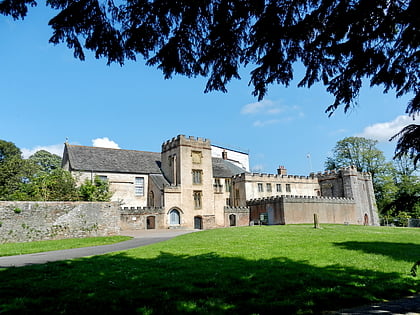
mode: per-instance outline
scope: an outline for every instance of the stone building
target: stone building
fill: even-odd
[[[321,222],[378,225],[376,206],[370,175],[357,172],[354,168],[321,174],[311,174],[307,177],[289,175],[284,167],[279,168],[277,174],[257,174],[249,172],[249,158],[247,153],[211,145],[209,139],[179,136],[163,143],[161,153],[70,145],[66,142],[63,157],[63,167],[71,172],[79,183],[98,177],[109,182],[113,195],[112,200],[121,203],[121,227],[141,229],[166,228],[188,228],[205,229],[232,226],[241,226],[258,223],[271,224],[304,223],[311,222],[313,213],[319,213]]]

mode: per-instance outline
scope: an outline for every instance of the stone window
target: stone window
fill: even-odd
[[[272,187],[271,183],[267,183],[266,186],[266,190],[267,192],[271,192],[272,191]]]
[[[144,194],[144,177],[135,177],[135,195],[138,196],[143,196]]]
[[[149,205],[150,207],[154,207],[155,206],[154,201],[154,195],[153,191],[150,191],[149,194]]]
[[[193,193],[194,201],[194,205],[195,209],[201,209],[202,207],[202,191],[194,191]]]
[[[286,192],[291,192],[291,185],[290,184],[286,184]]]
[[[231,206],[231,199],[230,198],[226,198],[226,206]]]
[[[278,192],[282,192],[282,189],[281,184],[276,184],[276,191]]]
[[[231,180],[229,179],[225,179],[225,192],[231,192]]]
[[[193,179],[193,184],[202,184],[202,170],[194,170],[192,171]]]
[[[217,193],[222,193],[223,191],[223,187],[221,183],[220,178],[215,178],[214,181],[214,191]]]
[[[264,191],[263,186],[263,184],[262,183],[258,183],[258,192],[263,192]]]

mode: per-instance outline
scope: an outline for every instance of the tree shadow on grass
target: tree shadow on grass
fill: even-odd
[[[380,242],[370,242],[351,241],[336,243],[333,244],[341,248],[349,250],[362,251],[369,254],[373,254],[384,255],[390,257],[395,260],[404,261],[412,264],[420,259],[420,245],[411,243]]]
[[[412,279],[402,277],[395,273],[383,273],[337,266],[331,266],[323,268],[312,266],[303,261],[295,261],[285,258],[261,260],[247,260],[235,257],[221,257],[213,253],[193,256],[172,254],[162,252],[157,257],[148,259],[132,258],[125,253],[111,254],[61,262],[18,268],[0,270],[1,283],[0,288],[0,312],[14,314],[189,314],[318,314],[326,310],[333,310],[401,296],[418,289],[418,283]]]

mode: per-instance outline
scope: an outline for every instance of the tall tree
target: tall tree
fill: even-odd
[[[53,154],[45,150],[40,150],[35,153],[29,157],[29,160],[33,161],[34,163],[40,167],[41,171],[49,173],[50,172],[55,169],[57,169],[61,167],[61,157],[55,154]]]
[[[384,172],[383,171],[391,166],[386,163],[385,157],[382,151],[376,148],[376,145],[378,141],[361,137],[348,137],[338,141],[333,151],[332,156],[327,158],[325,165],[326,169],[332,170],[353,165],[361,172],[370,172],[375,181],[376,174]]]
[[[330,114],[342,104],[346,112],[353,104],[366,78],[372,86],[382,86],[385,93],[395,89],[397,97],[407,94],[414,96],[408,104],[406,112],[414,117],[420,112],[420,52],[420,2],[416,0],[391,1],[387,0],[186,0],[133,0],[117,1],[81,0],[77,1],[59,0],[46,0],[47,5],[59,12],[49,22],[53,30],[50,43],[66,43],[73,51],[76,58],[85,59],[85,49],[93,51],[97,58],[106,58],[109,65],[114,62],[122,64],[128,59],[133,60],[142,55],[148,65],[156,66],[163,71],[165,78],[169,78],[174,74],[209,77],[205,91],[217,90],[226,91],[228,82],[233,78],[240,78],[239,71],[241,66],[252,66],[250,83],[254,88],[253,94],[262,100],[270,84],[289,84],[293,78],[293,68],[297,63],[305,65],[306,71],[298,86],[310,86],[321,81],[336,100],[326,108]],[[396,157],[407,152],[420,159],[419,125],[413,124],[410,128],[400,131]],[[0,4],[0,14],[11,15],[14,19],[25,18],[29,7],[37,5],[36,0],[2,0]]]
[[[0,140],[0,163],[4,162],[11,158],[16,157],[21,158],[22,156],[21,150],[12,142],[9,142],[4,140]]]

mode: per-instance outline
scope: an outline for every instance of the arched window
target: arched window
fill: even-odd
[[[180,223],[180,214],[178,210],[174,209],[170,211],[169,216],[170,225],[179,225]]]
[[[234,214],[230,214],[229,217],[229,225],[232,226],[236,226],[236,216]]]
[[[154,201],[154,195],[153,191],[150,191],[149,194],[149,205],[150,207],[154,207],[155,206]]]

